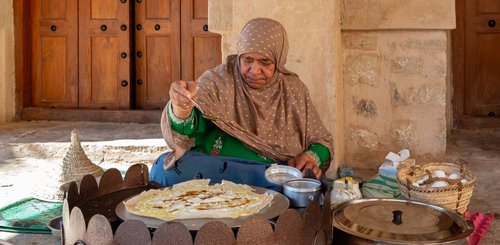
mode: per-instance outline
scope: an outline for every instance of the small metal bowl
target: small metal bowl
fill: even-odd
[[[300,179],[295,179],[287,181],[284,185],[284,195],[289,199],[291,206],[296,207],[307,207],[311,201],[320,201],[321,191],[321,182],[317,180],[313,179],[305,178]]]
[[[265,176],[268,181],[274,184],[282,186],[284,183],[290,180],[295,179],[302,178],[302,174],[300,170],[296,169],[296,168],[285,165],[272,165],[272,166],[268,168],[265,172]]]
[[[47,223],[47,225],[51,231],[52,235],[56,237],[61,237],[61,233],[62,215],[51,220]]]

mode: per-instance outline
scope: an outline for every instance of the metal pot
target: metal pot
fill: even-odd
[[[473,223],[457,213],[437,206],[415,201],[394,199],[359,199],[350,201],[337,205],[333,212],[333,223],[334,229],[333,240],[333,244],[468,244],[467,238],[474,229]]]
[[[300,178],[298,179],[293,179],[285,182],[283,186],[283,193],[290,201],[291,206],[296,207],[305,207],[311,202],[315,200],[319,201],[321,193],[321,185],[320,181],[314,179],[304,178]]]

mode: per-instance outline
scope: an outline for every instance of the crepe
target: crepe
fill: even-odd
[[[268,193],[259,194],[251,187],[247,185],[234,183],[230,181],[223,181],[219,184],[209,185],[210,179],[198,179],[177,184],[170,188],[151,190],[145,191],[125,201],[124,204],[127,212],[141,216],[152,217],[168,221],[176,219],[224,218],[236,218],[255,214],[270,204],[274,196]]]

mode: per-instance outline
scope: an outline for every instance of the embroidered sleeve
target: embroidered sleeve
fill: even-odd
[[[317,143],[314,143],[310,145],[306,152],[310,154],[316,158],[318,166],[321,167],[322,167],[324,163],[328,161],[330,158],[330,153],[328,149],[328,148],[321,144]]]
[[[171,102],[169,102],[168,107],[168,115],[170,119],[171,123],[171,127],[177,132],[182,134],[186,134],[188,132],[185,132],[187,128],[187,131],[193,130],[194,126],[194,115],[193,111],[186,119],[178,118],[173,112],[172,106]]]

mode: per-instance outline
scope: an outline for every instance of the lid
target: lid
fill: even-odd
[[[265,176],[268,181],[274,184],[281,185],[283,185],[285,182],[293,179],[302,178],[302,174],[300,170],[296,169],[296,168],[285,165],[281,165],[273,164],[272,166],[268,168],[265,172]]]
[[[354,236],[370,240],[382,242],[391,242],[403,244],[413,244],[418,242],[422,242],[427,244],[438,243],[444,243],[458,240],[466,238],[473,230],[473,224],[457,213],[445,209],[437,206],[419,202],[407,200],[391,199],[359,199],[346,202],[337,206],[334,211],[333,218],[333,224],[335,228]]]
[[[287,181],[284,185],[284,189],[295,192],[313,192],[321,189],[321,182],[317,180],[313,179],[306,178],[303,178],[299,179],[295,179]]]

